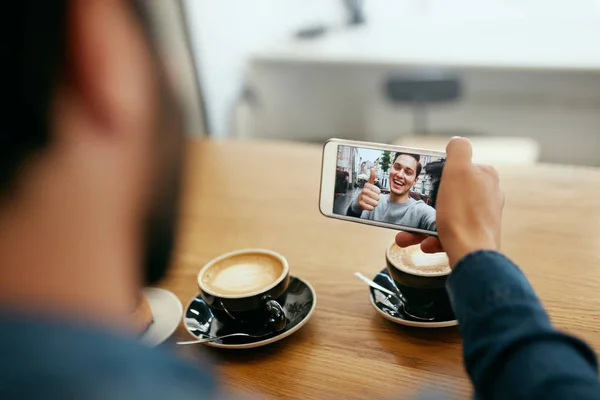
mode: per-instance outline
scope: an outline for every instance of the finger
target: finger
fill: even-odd
[[[477,164],[477,167],[490,176],[497,182],[499,181],[499,175],[497,171],[493,166],[485,164]]]
[[[396,244],[400,247],[407,247],[413,245],[419,244],[428,237],[426,235],[407,232],[399,232],[396,236],[395,240]]]
[[[359,201],[359,205],[362,210],[370,211],[374,210],[375,207],[363,201],[361,201],[360,203]]]
[[[498,173],[495,167],[494,167],[490,165],[485,164],[483,165],[487,173],[495,177],[498,177]]]
[[[443,252],[444,250],[438,238],[433,236],[427,236],[421,243],[421,250],[425,253],[434,253]]]
[[[365,185],[364,189],[368,189],[364,191],[369,191],[374,193],[377,194],[381,193],[381,189],[376,186],[372,184],[365,184]]]
[[[470,142],[468,139],[461,137],[454,137],[450,139],[450,140],[446,148],[447,158],[447,162],[452,163],[470,163],[472,159],[472,147]]]
[[[376,172],[375,169],[372,168],[370,171],[370,175],[368,183],[372,185],[374,184],[376,176]]]
[[[378,199],[376,199],[369,197],[365,196],[361,199],[363,202],[364,203],[370,205],[374,207],[376,207],[378,204]]]

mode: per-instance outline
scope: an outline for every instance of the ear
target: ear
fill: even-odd
[[[138,22],[136,20],[132,10],[124,1],[106,0],[71,0],[69,8],[67,36],[69,76],[64,78],[83,100],[85,111],[93,118],[95,123],[107,127],[134,128],[128,125],[147,120],[152,112],[150,101],[152,97],[152,62]],[[108,131],[128,132],[128,129],[109,129]]]

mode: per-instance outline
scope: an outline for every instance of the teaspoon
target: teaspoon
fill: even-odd
[[[427,321],[431,321],[435,319],[434,317],[420,317],[413,314],[407,311],[406,302],[405,298],[399,293],[395,293],[388,289],[378,284],[366,277],[362,274],[358,272],[355,272],[354,275],[359,278],[359,279],[373,288],[378,290],[391,296],[395,298],[399,301],[402,306],[404,313],[413,318],[418,320]]]

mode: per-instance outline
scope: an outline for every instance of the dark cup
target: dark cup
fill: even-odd
[[[395,264],[390,256],[390,250],[397,244],[393,243],[386,249],[386,261],[387,269],[395,284],[399,291],[403,295],[406,310],[411,314],[421,317],[426,317],[445,314],[451,310],[450,300],[445,287],[446,281],[450,274],[450,270],[439,273],[419,274],[410,271]]]
[[[286,325],[286,318],[282,305],[285,299],[285,293],[289,283],[289,265],[286,258],[279,254],[269,250],[259,249],[247,249],[227,253],[210,261],[202,268],[198,274],[197,282],[200,290],[200,294],[202,298],[215,314],[221,317],[230,319],[234,322],[246,325],[256,325],[267,326],[278,331],[283,330]],[[203,277],[206,272],[221,262],[241,255],[256,255],[278,260],[281,264],[281,274],[273,282],[261,289],[246,293],[238,294],[222,294],[208,288],[203,282]]]

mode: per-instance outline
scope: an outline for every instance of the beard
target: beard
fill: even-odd
[[[168,80],[165,67],[160,56],[158,32],[151,22],[153,19],[144,1],[137,0],[130,3],[143,31],[147,37],[153,60],[153,65],[156,73],[157,91],[157,105],[155,127],[153,134],[154,169],[150,189],[150,202],[144,219],[143,234],[143,263],[142,276],[145,285],[152,285],[164,278],[168,271],[174,246],[176,239],[179,201],[182,176],[183,146],[184,142],[182,110],[175,95],[175,91]]]
[[[181,110],[171,89],[164,79],[164,75],[160,74],[159,85],[159,111],[157,115],[154,149],[156,157],[155,168],[150,190],[150,204],[145,219],[145,224],[143,248],[143,277],[145,285],[152,285],[164,278],[168,271],[175,242],[177,229],[177,219],[182,176],[183,143],[184,139],[182,124]]]
[[[162,178],[165,182],[154,186],[164,188],[159,192],[155,189],[152,199],[152,203],[146,217],[146,226],[144,244],[143,277],[145,285],[152,285],[164,278],[168,271],[175,242],[177,229],[177,212],[179,200],[180,180],[180,161],[173,160],[171,165]]]

